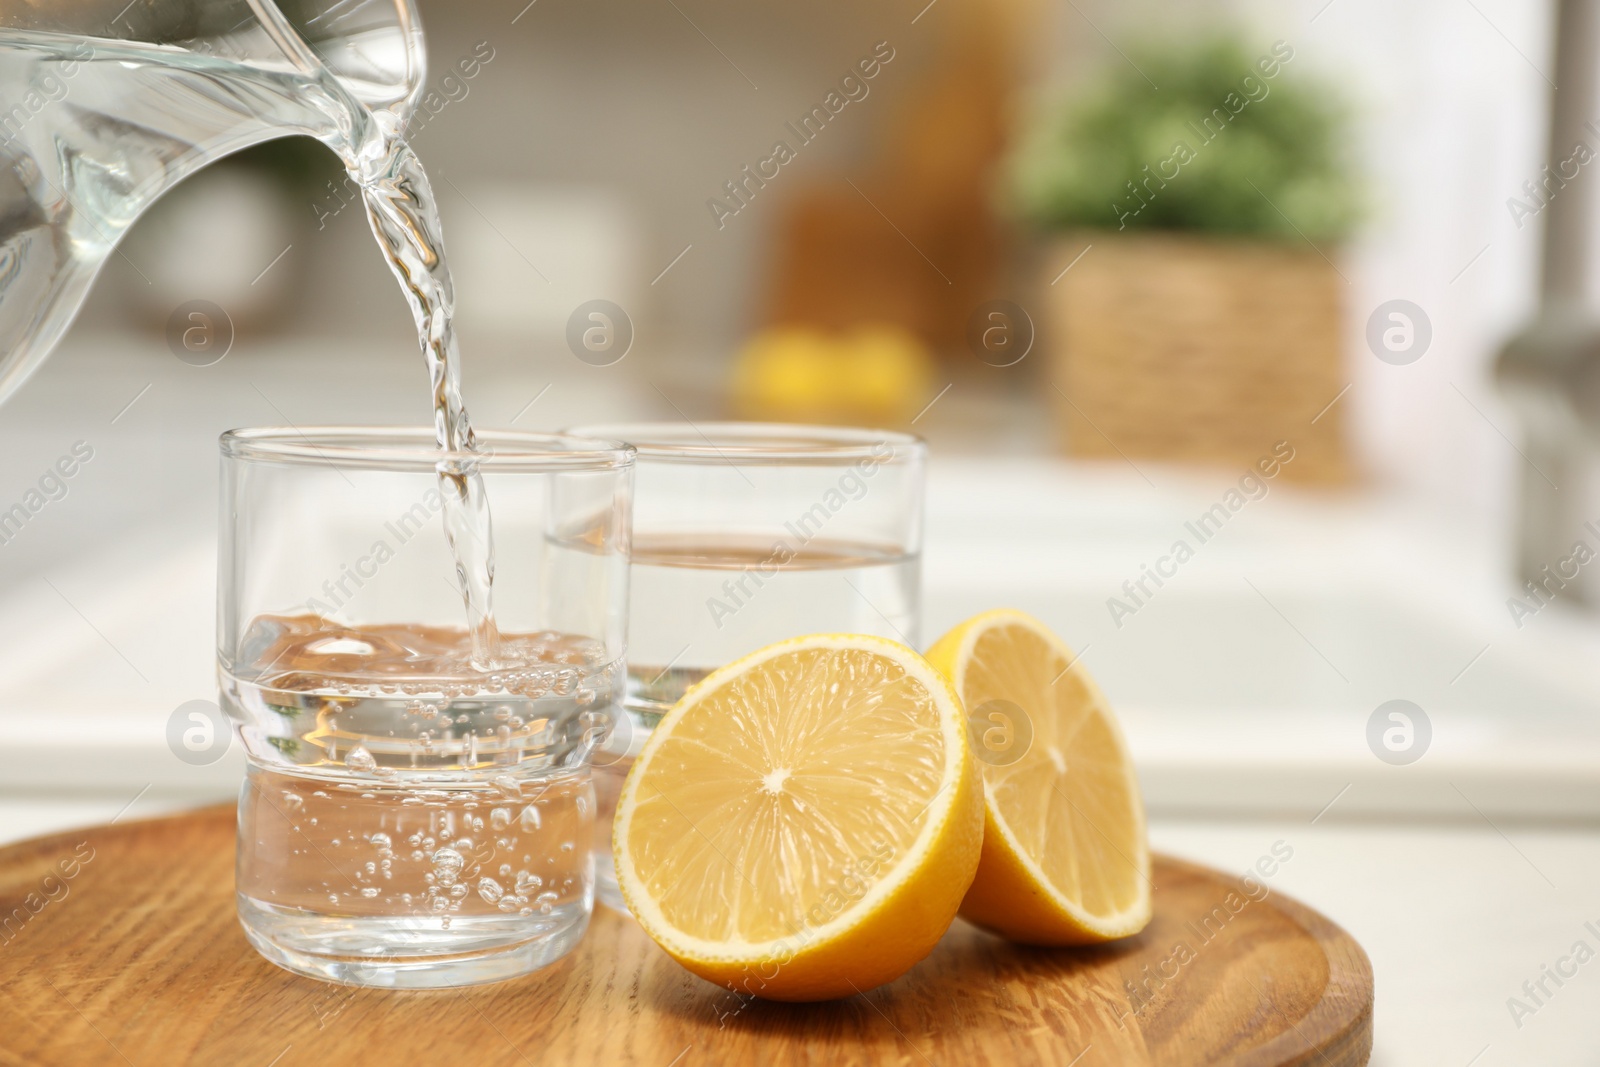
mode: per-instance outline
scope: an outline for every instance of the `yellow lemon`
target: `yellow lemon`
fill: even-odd
[[[826,409],[831,399],[835,379],[836,343],[830,335],[802,327],[773,327],[753,336],[735,362],[733,386],[734,399],[742,412],[753,417],[806,417]]]
[[[618,881],[632,913],[659,946],[695,974],[730,988],[770,999],[804,1001],[847,996],[892,980],[927,955],[950,924],[978,866],[984,816],[980,777],[967,741],[965,715],[947,682],[914,650],[877,637],[818,634],[777,643],[717,670],[688,692],[655,728],[623,786],[614,827]]]
[[[854,409],[869,417],[889,422],[903,422],[915,416],[932,394],[933,361],[925,346],[907,330],[887,325],[859,327],[848,339],[849,346],[843,393]]]
[[[1099,688],[1063,642],[1037,619],[1018,611],[999,610],[977,615],[943,636],[928,653],[928,660],[952,683],[969,713],[986,801],[985,834],[979,871],[961,906],[961,916],[1014,940],[1037,944],[1083,944],[1130,936],[1143,928],[1151,917],[1150,866],[1143,808],[1135,772],[1118,724]]]

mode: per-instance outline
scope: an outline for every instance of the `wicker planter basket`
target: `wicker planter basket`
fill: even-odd
[[[1345,281],[1313,248],[1172,234],[1077,233],[1062,238],[1047,265],[1050,279],[1091,246],[1046,292],[1049,354],[1057,390],[1052,390],[1065,449],[1075,456],[1163,460],[1239,468],[1251,465],[1282,439],[1294,446],[1296,459],[1283,467],[1284,478],[1333,484],[1351,477],[1342,431],[1346,399],[1328,407],[1350,381],[1342,368],[1340,307]]]

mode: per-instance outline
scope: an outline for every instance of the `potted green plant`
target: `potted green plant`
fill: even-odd
[[[1021,221],[1049,237],[1044,325],[1068,448],[1073,452],[1247,465],[1281,438],[1296,443],[1299,460],[1284,470],[1301,479],[1338,480],[1347,473],[1337,410],[1312,421],[1347,383],[1340,370],[1340,304],[1347,282],[1337,266],[1338,246],[1359,217],[1359,193],[1346,155],[1345,116],[1336,94],[1296,68],[1296,51],[1283,41],[1252,50],[1231,37],[1134,46],[1093,85],[1042,111],[1019,145],[1009,172],[1009,200]]]

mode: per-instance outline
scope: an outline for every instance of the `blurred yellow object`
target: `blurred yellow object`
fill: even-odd
[[[782,421],[905,423],[926,403],[933,363],[925,346],[911,333],[891,325],[867,325],[844,335],[824,333],[807,327],[772,327],[754,335],[736,360],[733,388],[734,405],[744,417]]]
[[[743,411],[768,413],[780,410],[807,411],[825,406],[833,355],[831,339],[823,333],[802,328],[764,330],[749,341],[736,362],[734,381],[735,402]]]
[[[845,375],[853,387],[851,399],[862,408],[896,415],[892,421],[913,417],[926,401],[926,394],[931,376],[931,360],[924,346],[910,333],[892,326],[863,327],[852,335],[851,364]]]

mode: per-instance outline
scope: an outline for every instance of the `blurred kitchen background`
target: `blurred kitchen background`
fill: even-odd
[[[1512,0],[1185,2],[1169,0],[918,0],[790,5],[699,0],[421,0],[431,71],[413,141],[439,193],[457,283],[468,405],[480,426],[549,429],[595,420],[752,418],[907,426],[931,442],[923,639],[999,603],[1037,612],[1078,648],[1126,720],[1161,848],[1240,870],[1280,838],[1296,848],[1280,884],[1349,928],[1373,955],[1378,984],[1377,1063],[1588,1063],[1600,980],[1587,975],[1519,1025],[1505,1002],[1600,917],[1600,630],[1577,542],[1600,552],[1600,502],[1581,438],[1549,459],[1562,407],[1512,406],[1494,374],[1498,352],[1540,309],[1542,231],[1553,216],[1585,245],[1599,131],[1577,130],[1587,154],[1549,146],[1558,7]],[[197,175],[134,226],[60,350],[0,412],[0,511],[83,441],[93,456],[0,547],[0,801],[6,836],[201,802],[230,796],[239,754],[201,768],[174,759],[164,739],[173,708],[212,693],[217,433],[236,425],[425,421],[429,394],[408,313],[331,156],[311,143],[278,142]],[[1546,559],[1519,532],[1543,483],[1564,503]],[[582,304],[599,299],[622,349],[584,347]],[[224,309],[187,348],[177,309],[198,299]],[[1523,573],[1545,563],[1566,577],[1530,592]],[[1384,745],[1395,706],[1406,716],[1406,743]]]

